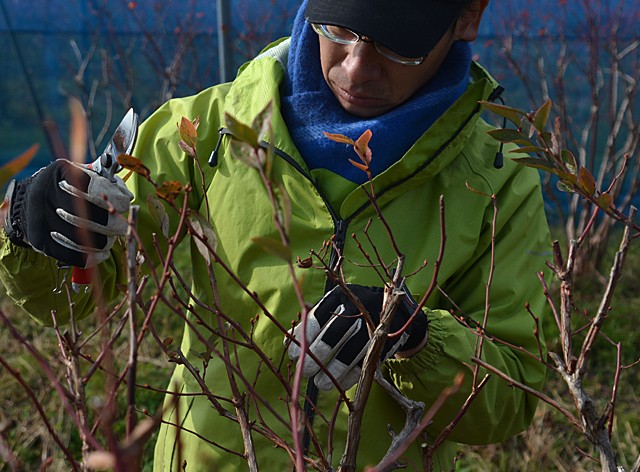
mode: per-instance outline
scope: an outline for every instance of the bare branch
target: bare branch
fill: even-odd
[[[480,359],[474,358],[471,360],[504,380],[512,386],[516,387],[536,397],[555,408],[560,412],[575,426],[582,431],[582,426],[579,420],[572,415],[566,408],[548,396],[510,377],[498,369],[482,360]]]
[[[392,444],[387,453],[383,458],[375,467],[366,469],[366,472],[388,472],[396,469],[398,466],[397,462],[410,445],[414,443],[428,425],[432,422],[433,418],[442,406],[449,398],[457,393],[462,385],[464,378],[464,374],[458,374],[455,378],[451,387],[445,388],[422,418],[419,418],[424,408],[424,404],[413,402],[404,398],[398,398],[398,393],[394,386],[390,384],[380,375],[376,377],[380,384],[388,392],[393,395],[396,400],[405,410],[407,414],[405,425],[400,433],[393,436]]]
[[[615,257],[614,263],[611,269],[609,280],[599,307],[588,334],[584,342],[576,364],[576,373],[580,379],[583,377],[585,372],[587,363],[597,337],[609,313],[612,298],[619,279],[621,275],[622,267],[629,248],[631,231],[630,227],[635,217],[636,209],[632,207],[629,218],[630,223],[625,229],[623,237],[618,251]]]

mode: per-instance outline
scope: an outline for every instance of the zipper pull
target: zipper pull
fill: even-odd
[[[338,262],[345,246],[346,234],[348,226],[348,222],[343,220],[339,220],[335,222],[335,226],[333,240],[333,246],[331,254],[329,266],[331,270],[335,270]]]
[[[210,167],[214,167],[217,165],[219,149],[221,145],[225,132],[224,133],[225,129],[221,127],[218,131],[219,136],[218,139],[217,143],[208,160],[208,164]]]

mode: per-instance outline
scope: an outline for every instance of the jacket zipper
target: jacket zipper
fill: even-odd
[[[334,225],[333,243],[330,259],[330,268],[333,269],[344,249],[349,222],[369,206],[369,201],[357,209],[349,219],[340,219],[330,204],[325,198],[311,177],[291,156],[274,146],[274,152],[291,165],[303,176],[307,179],[316,190],[322,199],[332,218]],[[313,428],[313,421],[319,392],[313,377],[308,379],[303,410],[304,410],[309,426],[305,431],[303,439],[303,445],[305,453],[309,452],[310,440],[309,430]],[[446,142],[415,172],[379,193],[378,196],[403,183],[421,171],[438,157],[457,136],[479,110],[479,104],[469,116]],[[223,136],[232,133],[226,128],[219,128],[219,139],[209,161],[209,165],[213,166],[217,164],[218,153]],[[334,283],[327,278],[325,285],[325,293],[334,288]],[[261,141],[260,146],[266,149],[270,147],[269,143]],[[499,95],[502,91],[494,90]]]
[[[370,205],[369,201],[359,208],[346,220],[340,219],[308,173],[289,155],[274,147],[276,154],[293,166],[302,175],[311,183],[323,200],[333,219],[334,227],[333,243],[329,268],[334,269],[345,246],[347,229],[351,220],[366,209]],[[305,395],[305,400],[303,409],[309,425],[305,430],[303,438],[303,450],[308,453],[311,439],[309,430],[313,428],[313,424],[319,391],[313,377],[308,379]],[[383,190],[378,196],[404,182],[422,170],[437,158],[458,135],[480,109],[479,104],[455,132],[451,138],[444,143],[428,161],[415,172],[388,188]],[[325,294],[336,285],[327,278],[325,285]],[[269,144],[261,141],[261,146],[267,148]],[[503,90],[493,90],[499,95]]]
[[[334,226],[333,243],[330,257],[329,268],[334,269],[345,247],[347,229],[349,225],[349,220],[344,220],[338,217],[332,206],[326,199],[309,174],[290,156],[286,153],[274,147],[274,152],[291,165],[303,176],[310,182],[322,199],[332,218]],[[307,380],[303,410],[309,426],[305,429],[303,437],[303,449],[306,455],[309,450],[311,439],[310,431],[313,427],[314,420],[319,391],[314,381],[314,376]],[[325,284],[325,294],[336,285],[327,277]],[[266,148],[270,145],[263,141],[260,146]]]
[[[274,146],[273,149],[275,153],[298,171],[314,188],[318,193],[330,214],[334,224],[334,241],[340,241],[339,250],[342,251],[344,244],[344,237],[350,219],[346,220],[340,219],[333,208],[324,196],[312,178],[301,165],[286,153]],[[209,165],[214,168],[217,164],[219,151],[223,137],[226,135],[232,135],[231,131],[227,128],[223,127],[218,130],[219,136],[217,143],[208,161]],[[259,146],[266,150],[272,146],[265,141],[261,141]],[[332,265],[335,258],[337,261],[337,255],[333,249],[330,260]]]
[[[333,243],[330,258],[329,266],[333,271],[338,261],[340,256],[343,252],[346,240],[346,234],[349,224],[349,220],[344,220],[338,217],[332,206],[326,199],[312,178],[291,156],[277,148],[274,147],[274,152],[291,165],[303,176],[308,180],[315,189],[323,201],[332,218],[334,226]],[[306,455],[309,450],[311,439],[310,431],[313,427],[314,420],[319,391],[314,381],[314,376],[307,380],[303,410],[309,426],[305,429],[303,437],[303,449]],[[325,294],[336,285],[327,277],[325,284]],[[266,148],[270,145],[263,141],[260,146]]]
[[[333,269],[336,265],[343,250],[345,245],[347,228],[350,220],[346,220],[340,219],[330,204],[326,199],[312,178],[291,156],[274,146],[273,149],[276,154],[296,169],[314,188],[318,192],[330,214],[334,225],[333,243],[330,258],[329,267]],[[312,376],[309,380],[308,378],[303,409],[309,425],[305,430],[303,438],[303,445],[305,453],[309,451],[310,441],[311,438],[309,430],[313,428],[313,424],[319,391]],[[219,137],[216,145],[208,161],[209,165],[214,168],[217,164],[219,151],[223,137],[232,134],[229,129],[223,127],[218,130]],[[334,288],[334,284],[328,277],[325,284],[325,293]],[[260,146],[265,149],[269,148],[270,144],[264,141],[260,141]]]

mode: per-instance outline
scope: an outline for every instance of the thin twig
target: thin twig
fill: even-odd
[[[129,356],[127,366],[128,376],[126,402],[126,437],[128,437],[136,427],[135,402],[137,362],[138,352],[136,310],[137,286],[137,242],[132,230],[137,224],[139,205],[134,205],[130,207],[129,216],[129,224],[127,234],[127,265],[128,287],[127,293],[128,297],[129,342]]]
[[[584,376],[590,355],[596,340],[609,313],[612,299],[618,282],[621,276],[623,266],[630,244],[631,225],[629,224],[625,229],[619,249],[615,256],[613,264],[610,273],[609,280],[598,309],[582,347],[581,351],[576,364],[576,373],[579,379]],[[633,222],[637,210],[632,206],[629,217],[629,223]]]
[[[536,397],[555,408],[561,413],[575,426],[582,432],[582,426],[579,420],[572,415],[566,408],[550,397],[512,378],[495,367],[480,359],[474,358],[471,360],[504,380],[510,385],[520,389]]]
[[[452,386],[444,389],[438,397],[432,404],[429,409],[419,421],[413,418],[413,414],[408,415],[403,432],[395,438],[385,457],[375,467],[366,469],[366,472],[388,472],[397,468],[397,461],[410,445],[421,435],[424,430],[432,421],[435,415],[449,398],[456,394],[461,387],[464,379],[464,374],[458,374],[454,379]],[[415,409],[416,413],[419,410]]]
[[[613,426],[615,414],[615,408],[616,404],[619,385],[620,377],[622,369],[622,344],[617,342],[616,347],[617,356],[616,354],[616,367],[612,389],[611,398],[610,403],[611,407],[608,424],[609,424],[608,429],[609,435],[611,438],[612,434]]]
[[[431,446],[433,450],[436,450],[448,437],[455,427],[461,420],[471,406],[473,402],[481,392],[489,380],[490,377],[487,373],[479,383],[474,378],[474,384],[470,393],[452,421],[442,430]],[[459,380],[460,384],[458,390],[461,386],[464,375]]]

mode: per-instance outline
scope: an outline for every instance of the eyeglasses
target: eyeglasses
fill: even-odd
[[[381,55],[394,62],[406,65],[419,65],[425,60],[426,56],[410,58],[400,55],[381,44],[355,32],[347,28],[332,25],[311,23],[313,30],[319,35],[335,43],[345,45],[354,44],[360,41],[367,43],[372,43],[376,49]]]

